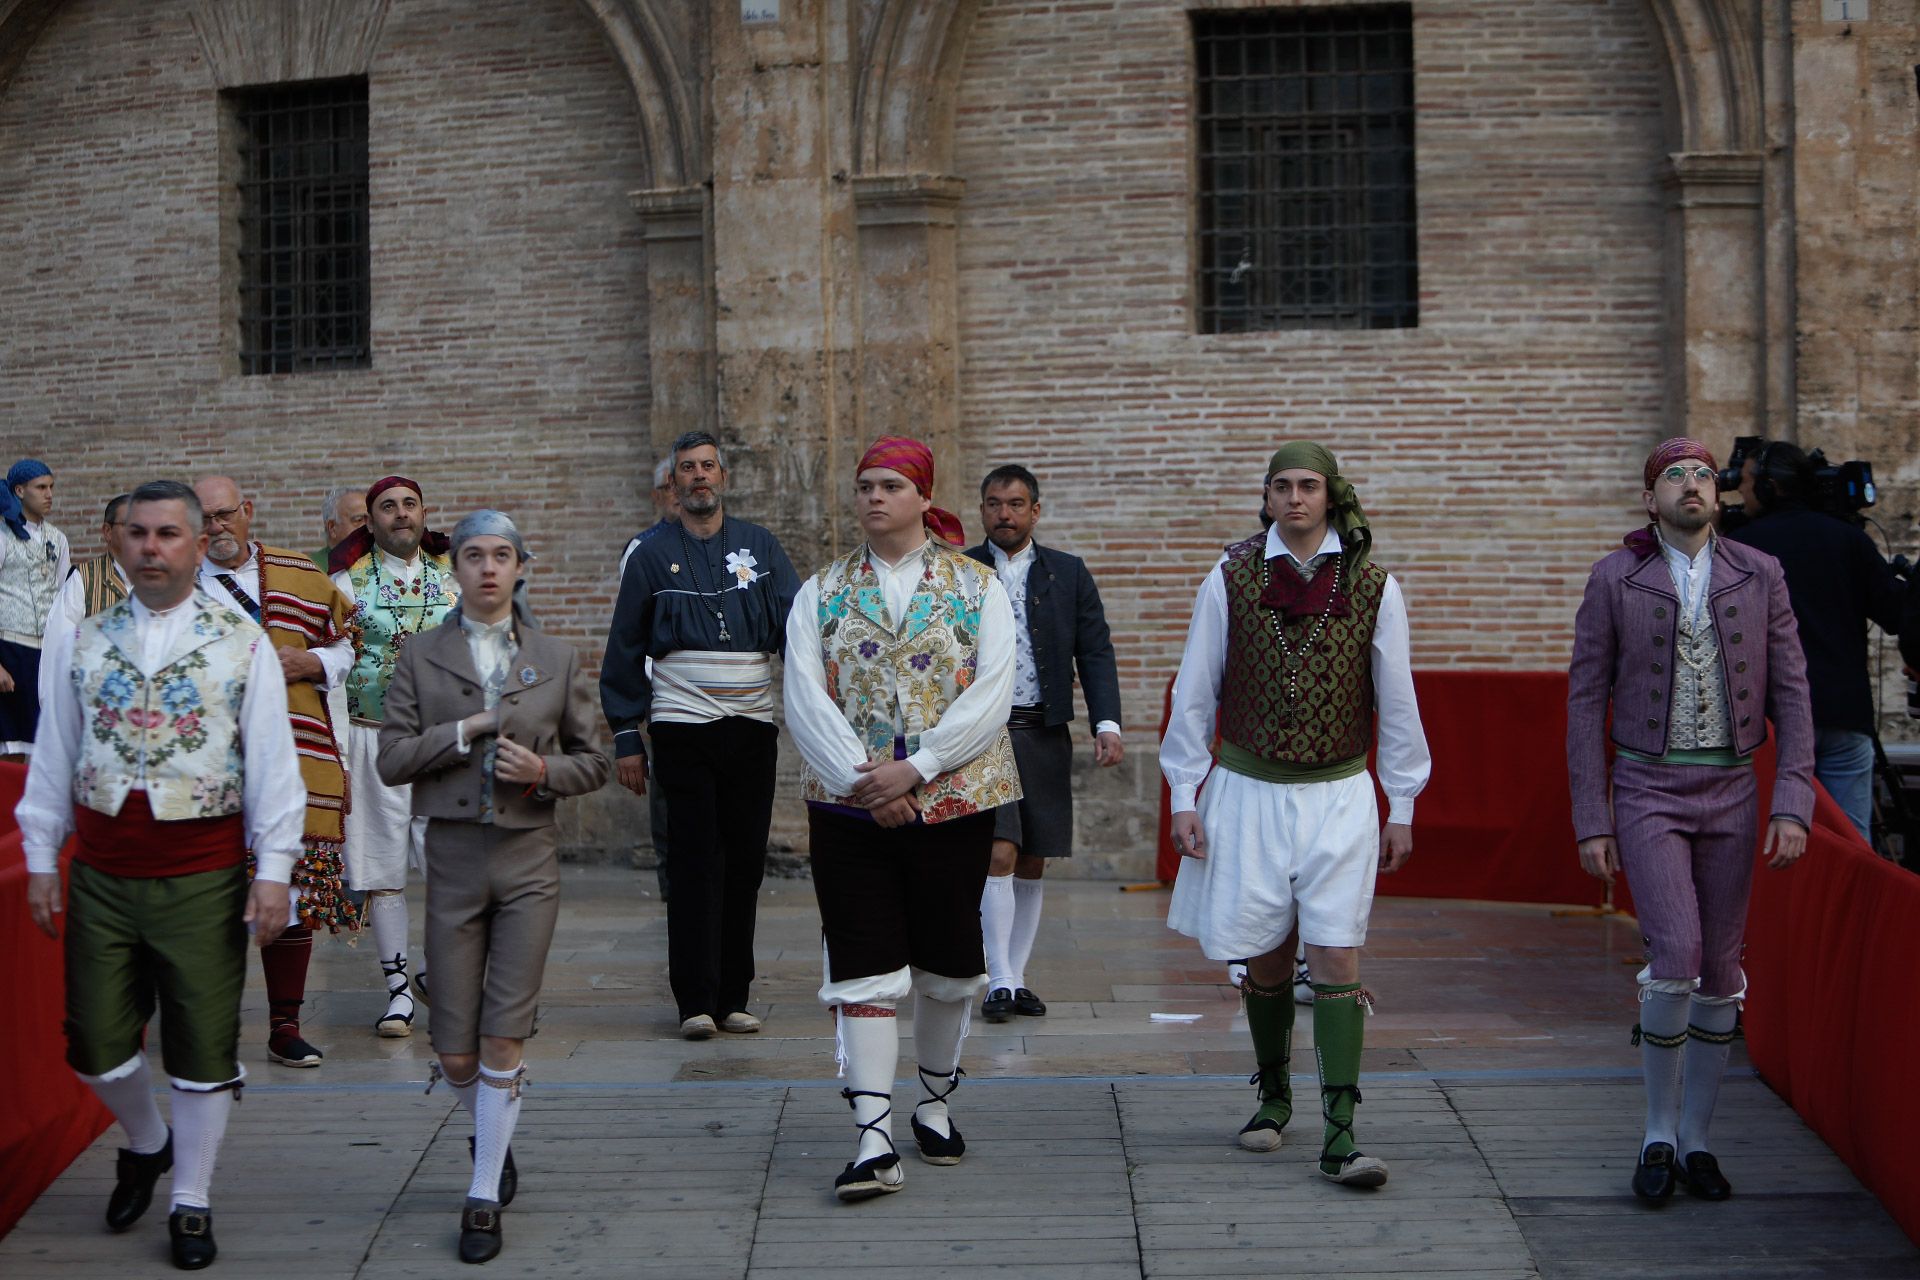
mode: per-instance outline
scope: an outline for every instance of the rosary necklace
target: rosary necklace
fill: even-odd
[[[1270,611],[1271,626],[1280,649],[1287,681],[1284,697],[1286,708],[1285,726],[1291,728],[1298,721],[1295,712],[1300,699],[1298,676],[1327,629],[1340,588],[1341,557],[1335,556],[1332,563],[1333,585],[1325,607],[1297,650],[1290,646],[1286,638],[1283,610],[1275,609]],[[1262,559],[1261,585],[1263,596],[1270,584],[1270,562]]]
[[[679,534],[687,560],[695,591],[704,605],[711,611],[718,624],[718,640],[724,644],[732,639],[723,608],[720,591],[709,593],[703,589],[695,566],[699,558],[694,555],[683,526],[679,526]],[[723,517],[720,533],[722,545],[726,545],[726,525]]]

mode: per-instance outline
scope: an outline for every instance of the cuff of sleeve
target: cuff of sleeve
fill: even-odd
[[[291,853],[262,853],[255,851],[255,879],[285,884],[290,882],[295,856]]]
[[[58,872],[58,849],[44,849],[26,848],[24,851],[27,868],[30,874],[46,874]]]
[[[1602,803],[1595,805],[1575,805],[1572,818],[1577,842],[1597,837],[1614,835],[1614,820],[1610,805]]]
[[[1111,720],[1103,720],[1095,723],[1094,730],[1096,736],[1106,733],[1111,733],[1115,735],[1120,735],[1122,731],[1119,723]]]
[[[1170,811],[1174,813],[1190,812],[1196,810],[1197,785],[1193,784],[1170,785]]]
[[[940,764],[932,752],[924,748],[907,758],[908,763],[912,764],[922,777],[923,782],[932,782],[941,772]]]
[[[455,749],[462,756],[469,754],[470,746],[467,740],[463,720],[455,722]]]
[[[1390,796],[1387,823],[1411,826],[1414,820],[1415,796]]]
[[[644,736],[638,728],[617,731],[613,737],[616,759],[623,759],[635,756],[646,757]]]

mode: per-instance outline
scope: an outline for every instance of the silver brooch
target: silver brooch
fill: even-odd
[[[524,668],[519,672],[519,677],[523,686],[530,686],[534,684],[538,677],[536,670],[530,666]]]

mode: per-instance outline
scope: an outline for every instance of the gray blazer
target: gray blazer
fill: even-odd
[[[1608,779],[1607,726],[1610,706],[1612,742],[1650,757],[1666,754],[1679,599],[1666,563],[1657,551],[1644,558],[1624,547],[1595,564],[1577,615],[1569,681],[1567,748],[1576,839],[1614,834]],[[1709,595],[1737,753],[1750,754],[1765,741],[1767,721],[1772,721],[1777,741],[1777,766],[1771,811],[1811,826],[1813,732],[1803,654],[1780,563],[1762,551],[1716,538]]]
[[[433,629],[417,635],[401,650],[389,689],[379,739],[378,771],[388,786],[412,783],[412,806],[415,816],[475,822],[480,817],[483,781],[479,751],[458,752],[456,722],[484,709],[484,694],[456,613]],[[611,764],[593,738],[598,718],[593,691],[580,672],[579,656],[572,646],[523,625],[512,677],[500,703],[500,735],[542,755],[548,768],[544,786],[529,796],[519,784],[495,783],[493,821],[498,827],[524,829],[553,824],[557,798],[588,793],[606,784]]]

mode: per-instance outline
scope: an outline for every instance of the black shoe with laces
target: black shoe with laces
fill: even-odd
[[[890,1115],[890,1094],[842,1088],[841,1095],[853,1109],[859,1096],[879,1098],[889,1103],[888,1109],[872,1121],[863,1123],[856,1120],[857,1127],[864,1132],[876,1132],[890,1148],[887,1153],[848,1164],[834,1180],[834,1195],[843,1202],[855,1202],[899,1191],[904,1185],[904,1173],[899,1168],[900,1160],[891,1140],[880,1127]],[[889,1179],[879,1175],[890,1170],[894,1176]]]
[[[1014,991],[1012,999],[1014,1012],[1022,1016],[1042,1017],[1047,1014],[1047,1006],[1032,990],[1021,987]]]
[[[910,1127],[923,1161],[931,1165],[946,1166],[958,1164],[964,1155],[967,1144],[948,1114],[948,1135],[942,1135],[918,1119],[917,1106],[910,1118]],[[960,1078],[966,1073],[958,1068],[951,1072],[931,1072],[921,1066],[919,1070],[922,1088],[928,1096],[922,1102],[945,1102],[958,1088]],[[929,1078],[948,1086],[938,1093],[928,1083]]]
[[[1730,1184],[1720,1171],[1716,1158],[1708,1152],[1697,1151],[1688,1153],[1675,1167],[1675,1175],[1691,1196],[1710,1201],[1728,1200],[1731,1194]]]
[[[173,1141],[170,1129],[167,1142],[159,1152],[140,1154],[127,1149],[119,1149],[116,1164],[116,1184],[110,1196],[105,1217],[110,1230],[117,1232],[126,1230],[145,1213],[150,1206],[154,1187],[159,1177],[170,1169],[173,1163]]]
[[[210,1209],[185,1208],[174,1211],[169,1218],[169,1230],[172,1261],[177,1269],[192,1270],[206,1268],[216,1259],[217,1247],[212,1233]]]
[[[501,1173],[498,1181],[499,1205],[503,1208],[511,1204],[517,1192],[517,1169],[510,1145],[505,1156]],[[470,1161],[476,1156],[476,1139],[470,1135],[468,1140]]]
[[[1671,1196],[1675,1182],[1674,1148],[1664,1141],[1647,1144],[1642,1153],[1632,1179],[1632,1190],[1640,1199],[1649,1203],[1660,1203]]]
[[[478,1264],[487,1262],[499,1254],[502,1246],[501,1219],[500,1206],[470,1200],[462,1212],[458,1256],[463,1263]]]
[[[981,1009],[982,1016],[989,1022],[999,1023],[1007,1020],[1014,1013],[1014,996],[1010,988],[993,988],[984,999]]]

